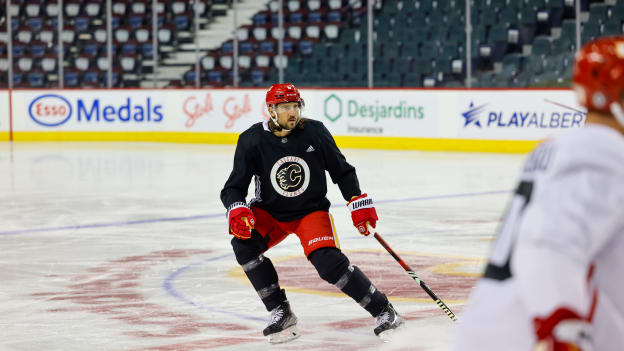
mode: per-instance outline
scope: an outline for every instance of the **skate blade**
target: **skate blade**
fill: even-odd
[[[393,333],[394,335],[395,331],[403,329],[403,328],[405,324],[404,320],[401,320],[399,325],[395,328],[384,331],[377,335],[379,339],[386,343],[393,339]]]
[[[379,339],[385,343],[389,342],[391,340],[394,333],[395,329],[391,329],[380,333],[378,336]]]
[[[269,343],[274,344],[285,343],[298,338],[300,334],[295,324],[294,325],[280,332],[269,335],[268,338]]]

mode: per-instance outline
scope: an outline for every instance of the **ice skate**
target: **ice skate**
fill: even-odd
[[[268,341],[273,344],[288,342],[299,337],[300,335],[296,325],[297,321],[296,317],[292,312],[288,301],[286,301],[271,311],[271,320],[268,326],[263,331],[264,336],[268,336]]]
[[[399,328],[400,326],[404,324],[404,321],[394,308],[391,303],[387,303],[389,304],[384,308],[380,314],[376,316],[376,326],[374,332],[379,338],[385,342],[389,341],[390,338],[395,329]]]

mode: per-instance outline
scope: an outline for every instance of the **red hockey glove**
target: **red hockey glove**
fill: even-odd
[[[533,351],[592,351],[592,347],[590,331],[590,325],[587,320],[582,318],[575,312],[566,308],[559,308],[545,319],[537,318],[534,319],[534,325],[536,336],[538,340]]]
[[[376,227],[376,222],[378,218],[375,208],[373,205],[373,200],[364,193],[364,194],[352,197],[347,205],[351,213],[353,224],[359,232],[361,234],[366,236],[370,234],[368,226]]]
[[[241,202],[238,202],[231,205],[228,212],[229,233],[240,239],[245,240],[251,238],[251,230],[254,228],[256,219],[253,213],[245,203]]]

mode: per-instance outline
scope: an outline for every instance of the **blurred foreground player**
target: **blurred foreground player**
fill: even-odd
[[[361,234],[369,235],[369,226],[375,227],[378,218],[371,197],[361,193],[354,167],[350,165],[337,147],[331,135],[321,122],[300,118],[304,103],[297,89],[291,84],[274,84],[267,93],[265,100],[271,120],[253,125],[239,136],[234,158],[233,169],[221,193],[221,199],[227,210],[229,231],[234,237],[231,241],[236,258],[267,309],[271,314],[271,321],[263,332],[271,343],[285,342],[300,336],[296,327],[297,319],[291,309],[284,290],[280,288],[276,271],[272,263],[263,253],[280,242],[291,233],[295,233],[299,238],[305,254],[322,278],[337,287],[357,302],[377,320],[374,333],[382,339],[404,322],[383,293],[378,290],[358,267],[351,265],[347,257],[341,252],[331,216],[328,211],[330,204],[326,197],[327,185],[325,170],[329,172],[333,182],[337,184],[351,212],[353,223]],[[245,201],[252,175],[255,183],[255,196],[247,205]]]
[[[519,184],[493,249],[485,272],[472,295],[460,324],[454,350],[557,350],[624,350],[624,284],[621,279],[624,265],[624,36],[600,38],[585,45],[575,58],[573,85],[581,102],[588,110],[585,127],[546,141],[536,148],[529,157],[521,174]]]

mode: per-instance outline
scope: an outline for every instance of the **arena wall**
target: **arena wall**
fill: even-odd
[[[455,89],[302,89],[302,96],[305,100],[304,116],[323,121],[341,147],[454,151],[527,152],[548,135],[583,126],[585,115],[583,108],[579,106],[572,91],[561,89],[534,90],[520,89],[473,90]],[[24,90],[0,91],[0,140],[29,141],[134,141],[229,144],[236,143],[237,135],[252,124],[269,118],[264,103],[265,89],[163,90],[131,89],[111,90]]]

